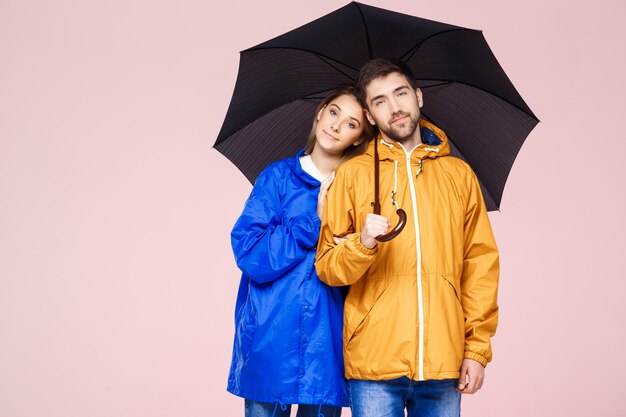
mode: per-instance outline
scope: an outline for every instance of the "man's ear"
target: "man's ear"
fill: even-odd
[[[317,122],[318,120],[318,123],[321,118],[323,112],[327,105],[324,105],[320,110],[317,115],[316,118]]]
[[[375,121],[368,110],[366,109],[364,109],[365,114],[367,118],[367,119],[371,125],[376,125],[376,123]]]
[[[423,96],[421,90],[422,89],[416,88],[415,92],[418,102],[418,107],[421,108],[422,108],[423,104]]]

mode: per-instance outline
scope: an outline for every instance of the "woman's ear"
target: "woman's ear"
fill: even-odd
[[[367,109],[364,109],[365,114],[368,121],[371,125],[376,125],[376,124],[374,120],[371,115]]]
[[[317,115],[316,118],[317,122],[318,120],[318,123],[321,118],[322,114],[324,110],[327,106],[328,105],[324,105],[320,110]]]

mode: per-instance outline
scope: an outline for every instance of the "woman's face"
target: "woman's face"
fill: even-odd
[[[316,135],[316,147],[320,148],[327,153],[336,156],[342,156],[347,147],[359,145],[362,141],[361,137],[363,130],[363,124],[368,123],[364,115],[363,109],[355,97],[351,95],[343,95],[336,98],[323,108],[320,111],[317,116],[318,121],[315,133]]]

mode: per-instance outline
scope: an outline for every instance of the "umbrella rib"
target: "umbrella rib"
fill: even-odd
[[[540,121],[535,115],[526,111],[518,106],[507,99],[500,96],[499,95],[472,84],[464,82],[451,80],[442,80],[434,79],[420,78],[420,80],[433,81],[442,81],[442,83],[440,84],[429,86],[424,87],[420,87],[420,89],[426,89],[443,85],[450,84],[460,84],[468,86],[484,92],[499,99],[520,111],[540,123]]]
[[[400,59],[404,62],[408,61],[423,46],[424,42],[434,37],[445,33],[449,33],[455,31],[469,31],[482,33],[482,31],[480,30],[465,28],[461,28],[459,29],[452,29],[438,32],[422,40],[409,49]],[[533,113],[529,113],[515,104],[497,94],[493,93],[482,88],[468,83],[456,81],[449,81],[451,82],[455,82],[460,84],[464,84],[481,90],[486,92],[506,102],[536,120],[539,121],[539,120]],[[444,81],[442,80],[431,80],[434,81]]]
[[[283,103],[269,110],[256,118],[255,120],[257,120],[280,108],[299,100],[306,100],[311,101],[324,99],[325,97],[311,97],[318,94],[329,91],[328,89],[322,89],[309,94],[305,97],[297,97],[285,103]],[[228,135],[228,137],[234,136],[249,125],[245,125],[236,130]],[[223,141],[219,143],[214,143],[212,147],[215,148],[219,144],[223,143]]]
[[[319,54],[315,52],[306,49],[289,47],[264,47],[260,48],[252,48],[241,52],[241,53],[255,50],[261,50],[280,49],[297,50],[310,53],[322,62],[347,78],[354,81],[354,78],[328,61],[332,61],[342,65],[355,71],[357,70],[323,54]],[[271,109],[263,114],[261,117],[266,115],[283,106],[298,100],[314,100],[317,98],[310,97],[329,90],[327,89],[323,89],[307,95],[307,97],[298,97]],[[228,135],[231,136],[237,133],[245,127],[243,127]]]
[[[272,46],[270,47],[251,48],[247,50],[241,51],[240,54],[247,52],[264,50],[279,49],[283,49],[307,52],[312,54],[319,58],[322,57],[329,60],[342,65],[358,73],[358,69],[339,61],[326,55],[317,52],[302,48],[289,47],[285,46]]]
[[[356,7],[362,20],[366,36],[368,51],[369,60],[374,58],[373,53],[373,49],[371,41],[371,39],[368,27],[362,10],[358,2],[353,2],[353,3]]]
[[[422,87],[418,87],[421,89],[426,89],[434,87],[438,87],[444,85],[452,84],[455,81],[439,80],[434,80],[423,78],[418,79],[421,81],[441,81],[436,84],[434,84]]]
[[[324,89],[311,93],[304,97],[300,97],[293,100],[291,102],[298,100],[314,100],[318,99],[320,100],[326,97],[327,96],[313,97],[316,95],[324,92],[328,92],[334,88],[334,87],[330,89]]]
[[[450,29],[438,32],[431,35],[421,40],[417,43],[408,49],[407,51],[400,59],[405,62],[409,60],[421,47],[426,41],[434,37],[444,34],[457,31],[465,31],[478,32],[482,33],[482,31],[474,29],[464,28],[458,28],[454,29]]]
[[[322,56],[315,53],[313,53],[313,55],[326,64],[348,78],[354,81],[353,77],[345,73],[345,72],[338,68],[330,62],[327,61],[328,58]]]

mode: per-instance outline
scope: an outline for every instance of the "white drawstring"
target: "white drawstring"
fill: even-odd
[[[415,178],[419,177],[418,176],[422,171],[422,160],[420,159],[418,159],[419,165],[419,167],[416,173]]]
[[[399,206],[395,200],[395,196],[397,189],[397,181],[398,161],[394,159],[394,186],[391,195],[392,202],[398,211],[399,207]]]

